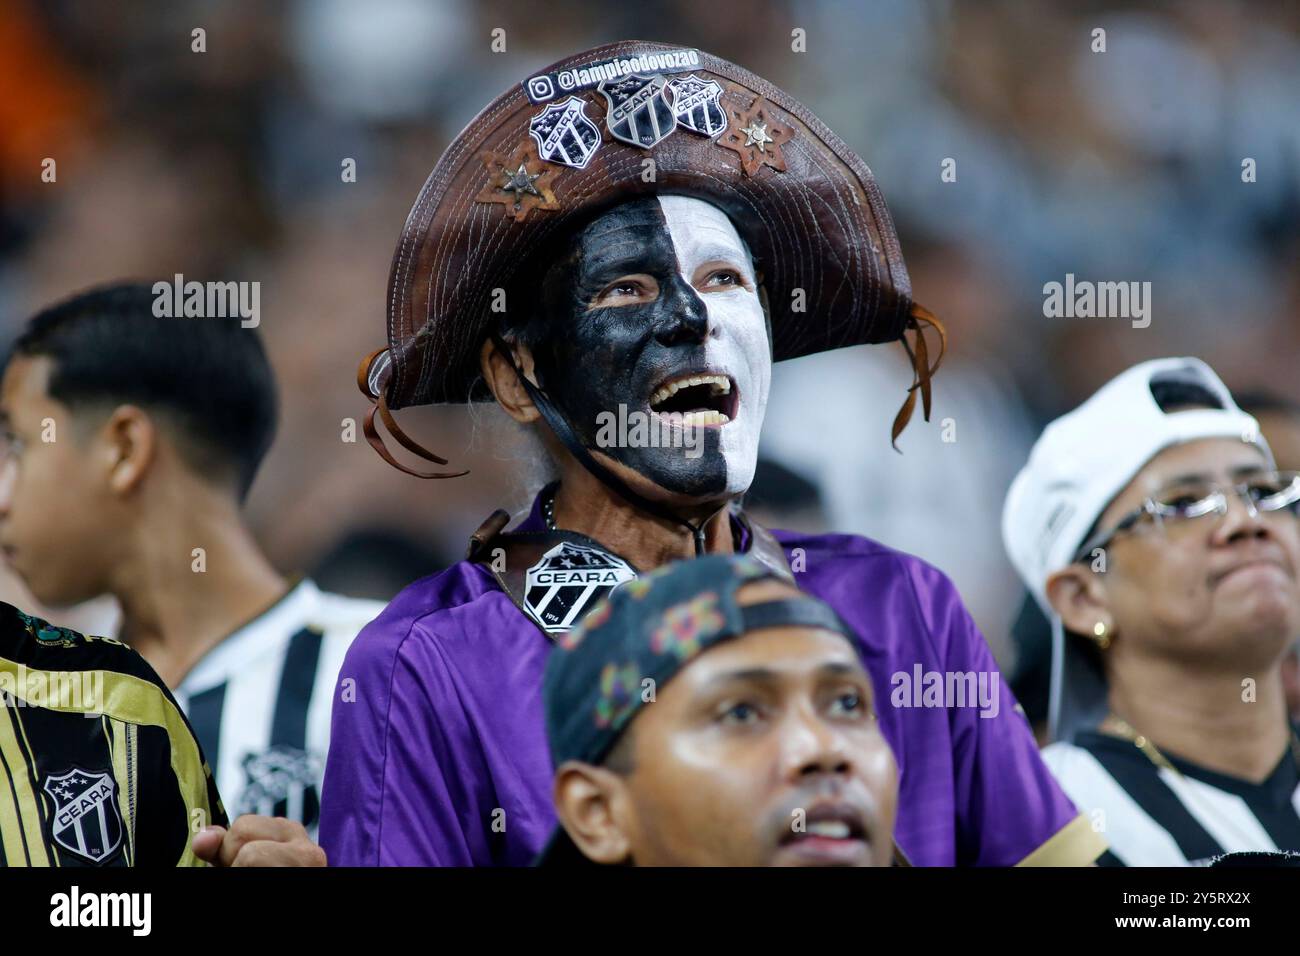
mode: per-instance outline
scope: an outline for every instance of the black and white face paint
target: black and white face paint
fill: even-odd
[[[529,336],[543,385],[587,445],[640,473],[667,491],[705,499],[743,493],[752,481],[771,376],[771,334],[760,303],[751,255],[726,214],[707,202],[677,195],[631,200],[596,219],[576,235],[543,279],[541,320],[545,325]],[[630,424],[612,445],[603,429],[612,418]],[[647,440],[638,440],[638,422],[649,423]],[[662,439],[679,429],[676,443]]]

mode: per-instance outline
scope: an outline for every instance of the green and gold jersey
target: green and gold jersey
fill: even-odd
[[[203,866],[190,849],[190,835],[208,824],[228,825],[213,779],[192,729],[163,682],[140,656],[118,640],[84,635],[51,625],[0,601],[0,866]]]

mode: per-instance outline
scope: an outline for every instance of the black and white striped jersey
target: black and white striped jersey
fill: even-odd
[[[384,603],[321,592],[311,580],[302,580],[272,607],[215,646],[196,665],[173,693],[188,717],[213,770],[219,792],[231,819],[248,812],[300,820],[315,839],[335,684],[346,651],[357,632],[382,611]]]
[[[1101,865],[1154,866],[1199,865],[1224,852],[1300,850],[1300,768],[1290,748],[1267,779],[1254,783],[1206,769],[1169,754],[1164,755],[1177,772],[1156,766],[1133,742],[1098,732],[1077,732],[1073,743],[1055,742],[1042,750],[1043,759],[1073,802],[1110,844],[1110,851],[1097,861]]]

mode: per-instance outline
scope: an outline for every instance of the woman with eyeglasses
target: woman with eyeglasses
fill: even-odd
[[[1254,419],[1242,412],[1214,371],[1196,358],[1144,362],[1116,377],[1076,410],[1049,424],[1009,491],[1003,515],[1003,536],[1013,563],[1055,626],[1050,723],[1054,741],[1043,755],[1067,793],[1112,847],[1098,863],[1118,865],[1182,865],[1203,862],[1226,852],[1300,850],[1300,742],[1286,715],[1280,663],[1300,630],[1300,473],[1278,471]]]

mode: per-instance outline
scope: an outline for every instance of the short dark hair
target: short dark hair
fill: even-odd
[[[16,356],[47,356],[54,361],[47,394],[71,408],[134,403],[171,421],[178,448],[189,466],[201,475],[228,475],[243,499],[274,436],[279,410],[273,373],[256,329],[243,327],[238,318],[190,317],[160,317],[154,314],[154,283],[123,283],[93,288],[41,311],[30,320],[15,341],[6,364]]]

